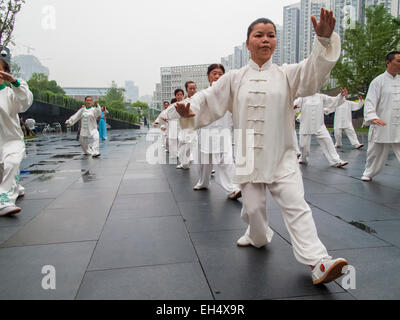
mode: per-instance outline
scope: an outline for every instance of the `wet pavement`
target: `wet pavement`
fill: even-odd
[[[354,150],[347,143],[339,151],[342,159],[350,161],[350,165],[341,169],[331,168],[314,139],[309,165],[301,167],[303,172],[306,198],[312,208],[319,235],[332,256],[347,258],[355,270],[355,288],[349,288],[341,279],[328,285],[312,286],[310,270],[296,261],[293,255],[289,236],[276,203],[268,196],[268,213],[270,224],[275,233],[272,243],[263,249],[239,248],[235,244],[246,228],[240,217],[241,202],[227,200],[223,189],[213,181],[209,191],[192,191],[197,178],[196,166],[187,171],[177,170],[175,165],[151,165],[146,162],[146,151],[151,142],[146,141],[146,131],[133,130],[109,131],[109,141],[101,143],[101,158],[95,159],[83,155],[74,134],[48,135],[27,142],[28,157],[23,161],[21,168],[21,180],[26,189],[25,197],[17,203],[24,210],[14,217],[0,218],[0,299],[161,299],[170,300],[201,299],[339,299],[400,299],[400,279],[397,275],[400,265],[400,166],[392,151],[384,171],[369,184],[360,180],[365,165],[366,149]],[[42,286],[46,273],[43,266],[55,266],[56,290],[45,290]],[[367,143],[366,134],[358,134],[363,144]]]

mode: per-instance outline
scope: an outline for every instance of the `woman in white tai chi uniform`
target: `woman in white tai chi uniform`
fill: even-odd
[[[312,21],[317,36],[310,57],[298,64],[279,66],[272,64],[271,58],[277,43],[275,26],[269,19],[259,19],[252,23],[248,29],[247,46],[251,54],[251,59],[248,65],[239,70],[232,70],[222,77],[211,87],[196,94],[192,99],[191,104],[177,104],[176,109],[181,116],[181,126],[196,128],[203,127],[224,116],[227,111],[232,111],[235,131],[235,141],[237,146],[235,182],[240,183],[243,199],[242,219],[249,225],[245,234],[237,242],[238,246],[254,246],[259,248],[268,244],[272,240],[273,232],[269,226],[266,211],[266,190],[268,189],[281,208],[283,218],[290,235],[295,257],[299,262],[311,266],[313,284],[327,283],[341,276],[343,268],[348,263],[344,258],[332,259],[318,237],[311,210],[304,198],[304,191],[302,178],[296,155],[293,136],[294,124],[294,114],[293,103],[296,97],[310,96],[317,92],[327,79],[341,53],[340,38],[334,31],[335,23],[332,12],[321,9],[320,23],[312,16]]]
[[[99,105],[93,106],[92,103],[93,102],[92,97],[85,97],[85,105],[66,121],[66,126],[72,126],[81,119],[81,127],[79,140],[82,148],[85,155],[90,155],[96,158],[100,156],[99,149],[99,133],[97,123],[97,118],[101,116],[101,109]],[[93,139],[93,143],[89,144],[89,138]]]
[[[391,146],[398,160],[400,161],[400,79],[399,75],[400,71],[400,51],[393,51],[387,55],[386,60],[387,70],[372,81],[369,88],[365,102],[364,117],[365,124],[370,126],[368,142],[369,141],[367,154],[366,167],[361,180],[368,182],[383,169],[387,160],[390,148]]]
[[[22,195],[24,189],[20,184],[19,178],[20,172],[20,165],[23,159],[26,155],[24,136],[21,129],[18,113],[22,113],[28,110],[33,101],[33,96],[26,82],[15,79],[10,73],[10,51],[6,48],[0,47],[1,54],[0,57],[0,167],[0,216],[5,216],[15,214],[22,210],[15,205],[18,197]],[[11,87],[6,87],[5,81],[11,82]]]
[[[360,110],[363,107],[364,103],[362,96],[359,96],[359,102],[348,101],[348,100],[336,109],[334,119],[334,123],[335,147],[340,149],[342,145],[342,131],[345,132],[352,146],[356,149],[360,149],[365,146],[359,142],[357,135],[353,126],[352,119],[352,112]]]
[[[324,113],[334,112],[339,106],[345,102],[346,89],[342,89],[341,94],[334,98],[323,94],[317,93],[307,97],[295,99],[294,105],[301,109],[301,113],[299,117],[300,123],[300,148],[301,156],[299,162],[307,165],[310,152],[311,140],[312,136],[316,136],[318,142],[322,150],[330,165],[339,168],[348,164],[348,162],[341,159],[336,150],[332,139],[325,125],[324,118]]]

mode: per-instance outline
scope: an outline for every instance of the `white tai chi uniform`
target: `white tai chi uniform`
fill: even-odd
[[[400,162],[400,75],[394,77],[387,71],[377,77],[371,82],[365,103],[364,116],[365,125],[370,125],[366,166],[363,176],[371,178],[377,175],[383,168],[387,160],[390,147],[391,146],[397,158]],[[376,119],[384,120],[388,125],[381,127],[371,122]]]
[[[335,148],[331,137],[324,123],[324,108],[331,112],[335,110],[339,106],[345,102],[345,97],[340,94],[335,98],[322,94],[317,93],[313,95],[303,98],[299,98],[293,103],[301,108],[301,115],[299,116],[300,124],[300,145],[301,157],[300,162],[307,163],[310,152],[311,140],[312,136],[315,135],[319,144],[330,165],[334,166],[338,164],[342,161],[339,156]]]
[[[336,143],[335,142],[335,147],[342,147],[342,131],[344,131],[349,139],[350,143],[354,148],[358,148],[361,145],[358,139],[352,123],[352,111],[356,111],[362,108],[364,103],[362,99],[358,103],[350,101],[347,101],[336,109],[335,113],[334,124],[334,131]]]
[[[192,153],[197,151],[194,148],[197,141],[197,135],[192,128],[182,129],[179,128],[178,137],[178,157],[180,164],[184,169],[189,169],[192,158]],[[181,103],[186,103],[190,102],[191,98],[187,98]],[[175,105],[173,104],[170,110],[175,110]],[[168,113],[166,111],[167,115],[168,117]]]
[[[99,155],[99,135],[97,123],[96,119],[101,116],[101,109],[99,105],[95,106],[83,107],[67,120],[66,123],[72,126],[81,119],[81,125],[80,136],[79,140],[84,153],[84,154],[89,155]],[[93,140],[92,144],[89,144],[89,138],[92,138]]]
[[[164,129],[166,130],[161,130],[161,140],[162,146],[164,149],[164,150],[168,152],[169,151],[168,142],[168,122],[165,121],[161,118],[166,116],[164,112],[161,112],[155,121],[155,122],[159,123],[160,129]]]
[[[180,119],[181,126],[196,128],[203,127],[224,116],[227,110],[232,112],[235,131],[235,141],[237,146],[236,163],[234,182],[241,184],[243,200],[242,218],[249,226],[245,235],[247,241],[258,248],[270,242],[273,234],[268,224],[266,212],[266,189],[268,189],[281,208],[285,223],[290,234],[295,257],[299,262],[309,265],[315,265],[323,258],[330,259],[326,249],[318,237],[311,210],[304,199],[304,191],[301,174],[297,160],[293,138],[294,122],[293,102],[296,97],[314,95],[326,80],[340,55],[341,49],[339,36],[334,32],[330,39],[317,37],[310,57],[298,64],[278,66],[273,64],[271,59],[261,67],[251,60],[248,65],[239,70],[232,70],[223,76],[209,88],[193,96],[191,107],[195,117]]]
[[[217,167],[215,178],[217,183],[221,185],[228,194],[231,194],[236,191],[240,190],[239,184],[233,182],[233,178],[235,174],[235,167],[233,157],[232,128],[232,114],[228,110],[223,117],[200,130],[199,131],[199,147],[200,151],[199,156],[199,179],[196,185],[199,188],[208,188],[210,184],[210,177],[215,164]]]
[[[26,155],[25,149],[24,136],[21,129],[18,114],[27,111],[33,102],[33,96],[26,82],[20,81],[10,88],[0,84],[0,162],[2,167],[0,179],[0,209],[10,206],[14,206],[19,194],[23,189],[19,184],[20,164]]]

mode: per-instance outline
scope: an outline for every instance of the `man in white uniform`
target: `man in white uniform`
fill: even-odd
[[[85,155],[90,155],[96,158],[100,156],[99,149],[99,135],[97,123],[97,118],[101,116],[101,109],[99,105],[93,106],[92,103],[93,102],[92,97],[85,97],[85,105],[77,112],[66,121],[66,126],[72,126],[81,119],[81,128],[79,140],[82,148]],[[89,138],[93,138],[93,142],[89,145]]]
[[[372,81],[369,88],[365,102],[364,117],[365,124],[370,126],[369,132],[367,157],[365,170],[361,179],[368,182],[382,170],[387,160],[390,147],[391,146],[397,158],[400,162],[400,78],[398,74],[400,73],[400,51],[392,51],[386,57],[387,70]]]
[[[34,119],[30,118],[25,121],[25,124],[27,128],[28,128],[30,132],[29,131],[29,136],[31,136],[36,133],[35,130],[36,121]]]
[[[331,137],[324,123],[324,111],[332,112],[339,106],[345,102],[345,96],[348,90],[342,89],[340,94],[335,98],[319,93],[303,98],[298,98],[293,104],[301,109],[301,113],[299,117],[300,123],[300,146],[301,156],[299,162],[303,164],[307,164],[310,151],[311,140],[312,136],[316,136],[317,140],[320,145],[322,150],[330,165],[340,168],[348,164],[348,162],[343,161],[338,154],[335,148]]]
[[[352,112],[360,110],[363,107],[364,103],[362,96],[359,96],[359,101],[357,102],[348,101],[348,100],[336,109],[335,113],[334,122],[334,133],[336,142],[335,145],[336,148],[341,148],[342,144],[342,131],[345,132],[352,146],[356,149],[360,149],[365,146],[359,142],[358,138],[353,126],[352,119]]]
[[[2,168],[0,171],[0,216],[5,216],[15,214],[22,210],[15,205],[16,199],[23,193],[23,189],[19,184],[20,164],[26,155],[25,149],[24,136],[21,129],[18,113],[22,113],[28,110],[33,102],[33,96],[26,82],[15,79],[10,73],[10,68],[9,66],[11,58],[9,50],[0,46],[0,165]],[[11,88],[5,85],[5,81],[11,82]]]
[[[161,140],[162,146],[165,152],[169,152],[168,141],[168,120],[163,112],[161,112],[154,122],[153,126],[157,127],[161,124],[160,128],[161,130]],[[162,111],[165,111],[170,105],[171,104],[167,101],[166,100],[163,104],[164,110]]]
[[[341,276],[343,267],[348,264],[344,258],[332,259],[319,239],[310,208],[304,199],[304,189],[301,174],[296,155],[293,136],[294,125],[293,103],[296,97],[310,96],[316,93],[325,82],[340,55],[341,49],[339,36],[334,32],[335,22],[332,11],[321,10],[320,23],[312,16],[312,22],[317,36],[310,57],[298,64],[278,66],[273,64],[271,58],[277,43],[275,26],[269,19],[258,19],[249,26],[246,44],[252,57],[248,65],[239,70],[232,70],[223,76],[209,88],[200,92],[193,97],[190,105],[177,104],[177,111],[183,117],[180,121],[182,127],[201,128],[224,116],[227,111],[232,111],[235,133],[235,141],[237,145],[235,182],[240,183],[243,199],[242,219],[249,225],[246,233],[237,242],[238,246],[250,246],[261,247],[266,245],[272,240],[273,232],[268,223],[266,201],[266,190],[268,189],[281,208],[284,221],[290,235],[295,258],[301,263],[311,266],[313,283],[317,284],[330,282]]]

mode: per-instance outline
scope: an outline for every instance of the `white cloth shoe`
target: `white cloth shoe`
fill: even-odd
[[[335,165],[335,167],[340,168],[345,166],[349,164],[349,162],[347,161],[343,161],[341,160],[340,162]]]
[[[365,182],[369,182],[372,181],[372,178],[366,176],[362,176],[361,180]]]
[[[21,210],[22,209],[14,205],[10,205],[12,206],[3,207],[5,208],[0,209],[0,217],[5,216],[7,216],[15,214],[20,212]]]
[[[242,197],[241,190],[237,190],[233,192],[228,196],[228,199],[232,200],[236,200]]]
[[[343,268],[349,264],[345,259],[341,258],[335,259],[328,258],[324,258],[316,265],[312,271],[312,276],[313,284],[315,285],[323,283],[328,283],[333,281],[340,277],[344,274]]]
[[[241,238],[237,240],[237,246],[242,247],[247,247],[251,246],[251,243],[247,240],[246,236],[242,236]]]

